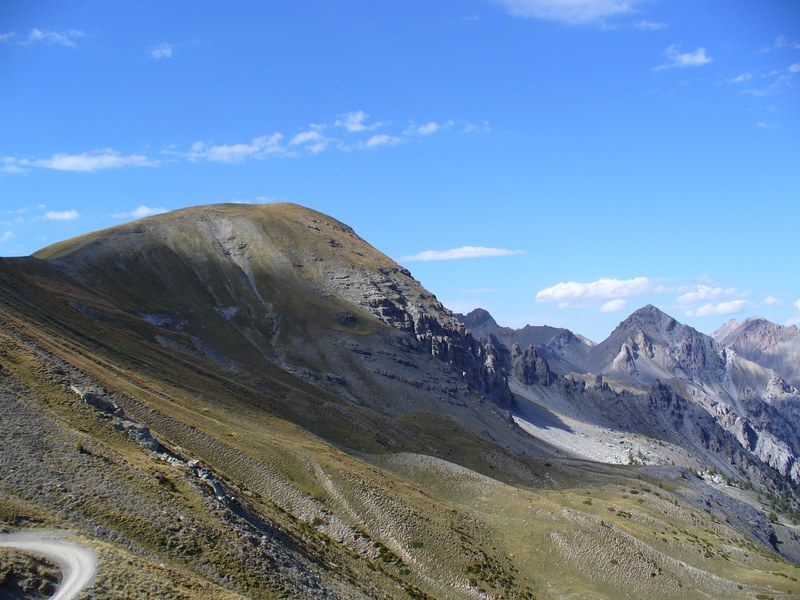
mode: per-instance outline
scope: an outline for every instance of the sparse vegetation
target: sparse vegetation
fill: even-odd
[[[73,282],[57,280],[40,289],[42,264],[26,263],[28,271],[0,271],[0,431],[6,470],[0,480],[0,523],[4,528],[36,526],[64,527],[96,550],[103,564],[92,592],[95,597],[207,598],[353,596],[399,598],[454,598],[481,593],[493,598],[620,597],[640,589],[642,597],[667,597],[679,588],[687,599],[724,595],[733,599],[796,593],[799,570],[692,501],[697,482],[676,478],[654,481],[653,471],[625,466],[582,469],[572,461],[517,454],[480,435],[482,427],[507,421],[442,366],[418,360],[419,346],[397,347],[393,331],[356,305],[311,292],[322,278],[271,280],[262,291],[281,312],[280,327],[251,291],[246,309],[258,315],[239,331],[226,319],[204,318],[209,331],[162,327],[126,309],[117,289],[104,290],[119,302],[101,301]],[[333,223],[307,223],[325,231],[308,250],[290,258],[307,273],[349,251],[357,268],[396,268]],[[198,299],[208,293],[167,253],[162,255],[128,247],[131,269],[144,269],[150,261],[170,276],[169,289],[191,290],[182,311],[205,311]],[[112,415],[84,402],[69,385],[93,390],[122,407],[126,420],[144,424],[162,449],[160,455],[136,440]],[[135,300],[159,316],[175,309],[153,291],[166,284],[155,277]],[[292,223],[298,212],[288,208],[277,230],[287,253],[300,246]],[[238,283],[203,265],[220,278],[214,292],[221,306],[234,302],[227,287]],[[791,503],[778,496],[768,500],[775,518],[795,518]],[[373,390],[387,410],[377,410],[352,391],[359,385]],[[440,408],[441,404],[473,410],[476,427]],[[227,363],[196,341],[201,333],[216,342]],[[93,240],[87,237],[50,250],[55,257]],[[279,350],[291,358],[292,371],[277,366]],[[647,455],[631,450],[630,464],[646,463]],[[17,560],[0,555],[0,568]]]

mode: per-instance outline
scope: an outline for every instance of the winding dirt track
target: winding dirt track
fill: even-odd
[[[4,534],[0,534],[0,546],[11,547],[30,552],[44,557],[57,565],[62,572],[62,580],[51,600],[72,600],[78,597],[79,592],[86,586],[92,582],[96,573],[97,562],[94,553],[89,549],[65,540],[59,532],[53,531],[27,531]]]

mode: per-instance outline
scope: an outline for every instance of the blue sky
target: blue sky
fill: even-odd
[[[793,0],[505,0],[221,2],[76,1],[65,2],[7,1],[0,10],[0,256],[26,255],[55,241],[162,211],[213,202],[295,202],[327,213],[353,226],[362,237],[404,265],[449,307],[460,312],[483,306],[503,325],[546,324],[564,326],[599,341],[632,311],[650,302],[707,334],[729,319],[761,315],[783,325],[800,321],[800,270],[797,265],[800,206],[800,3]]]

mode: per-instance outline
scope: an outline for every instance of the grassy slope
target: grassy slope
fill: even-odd
[[[313,597],[317,585],[345,597],[368,597],[507,598],[618,597],[628,594],[643,598],[680,597],[780,597],[800,594],[799,571],[706,513],[692,508],[670,486],[637,479],[635,470],[596,472],[557,460],[513,457],[442,414],[412,413],[397,419],[354,406],[277,368],[255,373],[230,371],[201,356],[172,352],[150,341],[153,329],[106,305],[102,314],[70,309],[60,293],[75,299],[81,290],[59,283],[31,262],[23,278],[4,265],[0,277],[0,388],[9,443],[0,453],[5,473],[0,479],[0,520],[9,525],[37,523],[67,527],[95,547],[102,560],[95,596],[144,592],[161,597]],[[155,459],[69,389],[71,383],[102,390],[132,417],[147,424],[162,443],[184,459],[193,458],[210,467],[255,516],[248,524],[217,501],[208,487],[182,469]],[[347,336],[364,336],[383,327],[376,323],[359,331],[343,331],[335,318],[321,318],[315,326]],[[52,257],[69,249],[63,246],[46,251]],[[335,316],[341,306],[322,313]]]
[[[239,489],[250,508],[272,522],[286,536],[287,544],[312,555],[331,588],[355,590],[361,585],[365,594],[409,596],[399,582],[437,597],[477,597],[478,589],[497,597],[616,596],[633,590],[642,597],[668,597],[678,584],[689,598],[722,590],[731,597],[797,592],[798,571],[705,514],[690,508],[669,492],[634,479],[589,477],[581,487],[579,475],[556,464],[542,465],[550,477],[540,489],[504,483],[441,461],[420,462],[414,455],[390,453],[364,435],[367,462],[340,450],[281,417],[280,400],[309,390],[299,381],[294,389],[287,379],[269,395],[248,394],[199,363],[159,360],[144,366],[139,344],[110,328],[94,333],[106,346],[105,350],[58,330],[68,321],[56,324],[21,316],[5,303],[2,360],[5,377],[26,387],[31,405],[60,427],[61,451],[108,471],[147,504],[138,515],[114,505],[115,496],[86,498],[68,511],[59,508],[59,499],[23,498],[6,479],[3,485],[3,516],[7,523],[19,517],[81,530],[107,561],[96,588],[109,591],[122,580],[131,588],[158,590],[163,596],[226,596],[223,586],[247,596],[280,596],[288,584],[242,564],[238,545],[244,543],[213,504],[182,471],[153,460],[66,389],[68,380],[50,360],[57,356],[103,387],[133,415],[145,417],[163,441],[179,445],[187,456],[199,457]],[[442,444],[440,454],[489,472],[504,470],[503,460],[493,460],[486,444],[462,431],[457,446]],[[152,526],[147,511],[192,514],[196,521],[178,546],[175,542],[176,531]],[[424,418],[416,431],[430,443],[453,436],[452,428]],[[91,534],[93,522],[104,526],[104,535]],[[91,325],[75,323],[77,330],[92,332]],[[34,342],[45,356],[19,341]],[[78,440],[88,454],[77,451]]]

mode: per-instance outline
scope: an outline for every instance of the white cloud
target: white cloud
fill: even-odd
[[[793,303],[793,304],[799,311],[800,309],[800,298]]]
[[[167,212],[167,209],[162,207],[154,208],[145,205],[141,205],[130,211],[121,213],[117,213],[111,216],[118,218],[126,218],[130,217],[138,219]]]
[[[1,234],[0,235],[0,243],[5,242],[14,237],[14,234],[9,230],[7,230]]]
[[[476,124],[468,122],[461,122],[461,127],[460,132],[465,134],[482,133],[489,133],[492,131],[489,123],[490,122],[486,121],[482,124]]]
[[[21,160],[11,156],[0,157],[0,173],[22,174],[28,171],[28,161],[24,160]]]
[[[741,83],[751,80],[753,76],[751,72],[746,72],[741,74],[734,78],[728,80],[728,83],[734,84]]]
[[[365,142],[364,146],[367,148],[371,148],[379,146],[388,145],[392,145],[400,143],[404,140],[399,137],[386,134],[379,134],[371,137]]]
[[[176,160],[223,162],[233,163],[249,160],[262,160],[272,156],[298,157],[306,153],[315,154],[331,148],[341,151],[363,150],[404,143],[418,136],[424,137],[456,126],[456,120],[439,121],[430,121],[419,126],[413,124],[397,134],[372,134],[347,141],[323,133],[332,129],[331,124],[310,124],[285,143],[283,134],[276,132],[270,135],[257,136],[248,142],[233,144],[215,144],[197,140],[186,150],[180,150],[177,145],[168,145],[159,152]],[[74,154],[62,153],[54,154],[48,158],[22,158],[14,156],[0,156],[0,174],[24,174],[36,168],[75,172],[91,172],[129,167],[149,167],[161,165],[161,161],[151,158],[144,154],[124,154],[112,148],[105,148]],[[367,132],[383,126],[383,122],[367,123],[369,115],[361,110],[340,115],[334,125],[345,128],[349,132]],[[488,124],[481,126],[460,122],[464,127],[463,132],[486,132],[490,130]]]
[[[693,291],[686,292],[677,298],[677,302],[682,306],[686,306],[713,299],[734,296],[738,291],[734,288],[713,287],[706,285],[697,285]]]
[[[291,140],[290,143],[292,145],[305,144],[318,141],[323,138],[319,131],[311,130],[296,134]]]
[[[706,52],[705,48],[701,47],[692,52],[682,52],[679,45],[674,44],[665,49],[664,54],[668,62],[664,64],[656,66],[654,70],[658,71],[673,68],[699,67],[709,63],[713,60]]]
[[[794,63],[788,67],[788,71],[791,73],[800,73],[800,63]]]
[[[59,45],[67,47],[77,47],[76,41],[85,35],[82,31],[76,30],[69,30],[61,32],[56,32],[34,28],[26,35],[22,35],[15,32],[9,32],[0,34],[0,43],[14,43],[25,46],[40,43],[52,45]]]
[[[430,121],[421,125],[417,125],[413,123],[405,130],[404,135],[409,136],[427,136],[449,128],[455,125],[455,120],[448,120],[443,122]]]
[[[158,60],[169,58],[172,58],[174,46],[166,42],[162,42],[156,46],[152,47],[147,51],[151,59]]]
[[[759,128],[765,129],[769,129],[770,127],[771,126],[767,123],[763,121],[760,121],[755,125]]]
[[[569,306],[576,301],[607,299],[613,300],[645,294],[651,290],[651,281],[645,277],[637,277],[632,279],[622,280],[611,278],[604,278],[591,282],[563,282],[539,291],[536,295],[536,303],[557,302],[561,308]]]
[[[132,166],[136,167],[151,166],[158,164],[141,154],[123,155],[110,147],[98,150],[76,154],[55,154],[51,158],[32,161],[21,160],[17,162],[22,165],[31,165],[37,167],[63,171],[82,172],[93,172],[105,169],[114,169]]]
[[[494,2],[506,8],[512,15],[516,16],[554,21],[570,25],[577,25],[595,23],[601,23],[607,19],[627,14],[633,12],[637,4],[641,4],[641,0],[494,0]]]
[[[380,122],[369,124],[365,123],[370,116],[362,110],[341,114],[335,122],[335,126],[344,128],[349,132],[359,132],[373,130],[382,126],[384,124]]]
[[[415,130],[418,134],[423,136],[432,134],[439,130],[441,126],[435,122],[432,121],[420,126]]]
[[[785,49],[785,48],[794,49],[800,49],[800,42],[792,42],[788,40],[785,36],[778,36],[775,40],[772,47],[765,49],[765,51]]]
[[[657,31],[665,29],[667,26],[667,24],[662,22],[655,22],[647,20],[642,20],[634,25],[634,28],[644,31]]]
[[[44,215],[44,219],[49,220],[69,221],[79,218],[79,213],[75,210],[67,210],[65,211],[47,211]]]
[[[205,160],[213,162],[239,162],[249,159],[263,159],[269,156],[286,153],[286,149],[281,143],[283,136],[279,133],[254,138],[248,143],[244,143],[229,145],[210,145],[204,142],[196,142],[192,144],[191,149],[186,158],[194,162]]]
[[[695,310],[689,310],[685,311],[685,315],[690,317],[694,316],[698,317],[716,315],[724,315],[739,312],[748,306],[748,302],[744,300],[741,299],[737,300],[727,301],[715,304],[711,303],[704,304]]]
[[[605,313],[612,312],[616,312],[624,309],[627,304],[626,300],[620,298],[610,300],[601,306],[600,311]]]
[[[768,297],[764,298],[763,303],[766,305],[772,306],[780,304],[780,300],[777,298],[773,296],[766,296]]]
[[[327,149],[332,140],[323,136],[319,131],[313,129],[307,131],[301,132],[292,137],[289,144],[295,146],[302,145],[306,151],[315,154],[321,152]]]
[[[401,257],[400,262],[413,261],[432,261],[474,258],[497,257],[524,254],[524,251],[495,248],[464,246],[459,248],[441,251],[431,250],[421,252],[416,255]]]
[[[773,95],[777,95],[784,92],[792,87],[795,73],[788,69],[773,69],[759,75],[756,87],[747,87],[741,91],[744,94],[756,97],[767,97]]]

